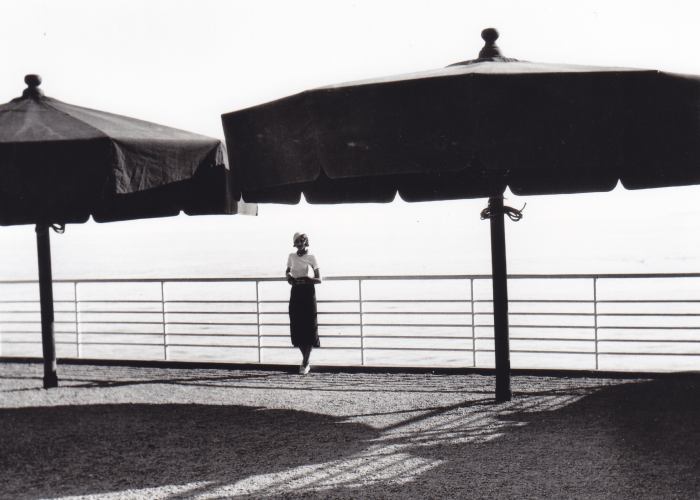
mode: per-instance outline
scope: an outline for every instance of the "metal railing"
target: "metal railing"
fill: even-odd
[[[203,361],[261,363],[297,363],[299,355],[289,344],[287,304],[289,289],[285,280],[276,278],[184,279],[114,279],[58,280],[54,282],[57,356],[62,358]],[[700,370],[700,274],[509,275],[511,365],[515,368],[536,368],[650,371]],[[494,367],[491,286],[489,275],[431,276],[371,276],[326,278],[317,290],[322,348],[313,353],[313,363],[334,365]],[[0,356],[41,356],[38,284],[34,281],[0,281]]]

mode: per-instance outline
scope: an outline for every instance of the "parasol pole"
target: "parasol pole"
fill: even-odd
[[[489,198],[488,207],[488,217],[490,221],[491,250],[492,258],[493,315],[494,323],[495,358],[496,380],[496,402],[511,401],[509,344],[507,278],[505,236],[503,195],[497,195]]]
[[[59,386],[58,385],[54,330],[54,314],[50,247],[49,224],[36,224],[37,249],[41,315],[42,343],[44,367],[43,387],[47,389]]]

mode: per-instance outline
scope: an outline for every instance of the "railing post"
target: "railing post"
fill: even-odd
[[[166,321],[165,312],[165,308],[164,285],[164,281],[162,280],[160,281],[161,289],[161,305],[162,327],[163,339],[164,359],[166,362],[168,358],[167,345]]]
[[[78,317],[78,310],[77,287],[77,282],[73,281],[74,289],[73,288],[74,295],[74,318],[76,341],[76,354],[79,359],[81,357],[80,340],[79,324]]]
[[[360,337],[361,361],[361,365],[364,366],[365,364],[364,342],[363,321],[363,312],[362,289],[362,279],[358,279],[358,297],[359,303],[360,325],[359,323],[360,329]]]
[[[255,280],[256,312],[257,337],[258,363],[262,363],[261,339],[260,316],[260,311],[259,288],[259,280]]]
[[[472,366],[476,368],[476,362],[475,327],[475,315],[474,288],[474,278],[469,278],[470,282],[470,301],[471,313],[472,335]]]
[[[597,282],[598,278],[594,276],[593,281],[593,297],[594,319],[594,341],[595,369],[598,370],[599,368],[598,330],[597,292]]]

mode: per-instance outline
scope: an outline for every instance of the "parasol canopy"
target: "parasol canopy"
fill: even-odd
[[[20,97],[0,106],[0,225],[36,224],[44,363],[44,387],[55,387],[57,382],[53,325],[54,320],[50,253],[49,226],[62,232],[66,223],[83,223],[91,217],[100,222],[176,215],[183,211],[189,214],[255,214],[257,206],[239,202],[240,194],[233,189],[223,144],[219,140],[131,118],[68,104],[44,95],[40,88],[41,78],[37,75],[26,75],[25,82],[28,86]]]
[[[454,64],[442,69],[327,86],[222,116],[230,160],[246,201],[297,203],[302,192],[309,203],[390,202],[397,192],[407,201],[438,200],[484,197],[503,192],[507,185],[518,196],[613,190],[619,179],[627,189],[695,184],[700,182],[700,77],[649,70],[524,62],[502,57],[495,44],[496,30],[484,30],[486,45],[477,59]]]
[[[491,221],[497,401],[510,399],[506,270],[503,215],[517,220],[523,214],[503,205],[502,195],[507,186],[518,196],[612,190],[619,181],[628,189],[700,184],[700,77],[652,70],[534,63],[503,57],[496,44],[498,32],[490,27],[482,32],[485,45],[477,58],[436,70],[326,86],[222,116],[229,158],[244,199],[253,202],[297,203],[303,194],[309,203],[390,202],[398,192],[405,201],[415,201],[489,197],[489,207],[481,215]]]
[[[176,215],[181,211],[194,214],[213,213],[236,213],[240,206],[237,201],[240,195],[231,189],[224,145],[216,139],[136,119],[68,104],[44,95],[39,86],[42,80],[36,75],[28,75],[25,79],[28,86],[22,96],[0,106],[0,225],[48,223],[83,223],[92,215],[96,221],[110,221]],[[244,211],[249,211],[251,207],[242,206]]]

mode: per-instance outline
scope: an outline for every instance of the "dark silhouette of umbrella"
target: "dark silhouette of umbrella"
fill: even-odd
[[[486,43],[477,59],[456,63],[443,69],[323,87],[222,116],[230,162],[246,202],[297,203],[302,192],[309,203],[390,202],[397,192],[407,201],[489,197],[489,207],[481,213],[491,223],[497,400],[510,400],[506,265],[503,214],[517,220],[522,214],[503,205],[502,194],[507,186],[518,195],[571,193],[612,190],[619,180],[628,189],[694,184],[700,183],[700,77],[646,70],[532,63],[503,57],[495,43],[499,33],[490,28],[481,33]]]
[[[241,195],[232,190],[224,145],[219,140],[127,117],[72,105],[44,96],[39,87],[41,80],[37,75],[26,75],[27,87],[22,96],[0,106],[0,225],[36,224],[39,270],[43,352],[45,366],[44,387],[55,387],[57,383],[54,339],[49,226],[62,233],[66,223],[83,223],[91,217],[100,222],[175,215],[183,211],[189,214],[214,214],[255,213],[256,206],[237,202]]]

